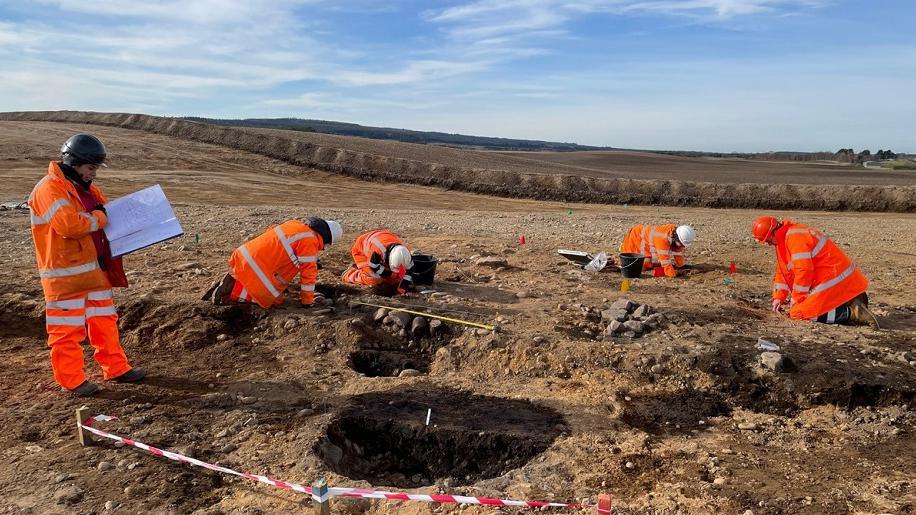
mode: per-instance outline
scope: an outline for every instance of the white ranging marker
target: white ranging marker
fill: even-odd
[[[431,408],[429,408],[428,411],[426,419],[426,426],[428,426],[430,422],[431,414]]]

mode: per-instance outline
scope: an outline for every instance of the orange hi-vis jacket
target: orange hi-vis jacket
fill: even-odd
[[[318,271],[318,253],[324,246],[321,236],[306,224],[298,220],[290,220],[278,225],[271,226],[259,236],[237,248],[232,254],[229,260],[231,275],[238,281],[242,283],[253,300],[264,309],[283,302],[283,291],[298,273],[300,277],[300,301],[304,304],[313,304]]]
[[[676,224],[647,225],[636,225],[631,228],[620,247],[620,252],[641,254],[645,256],[644,268],[648,269],[657,266],[662,266],[667,277],[677,277],[676,267],[681,267],[685,265],[684,249],[680,247],[672,248],[672,235],[676,228]]]
[[[844,304],[867,290],[868,280],[833,241],[819,231],[785,219],[782,226],[775,232],[777,267],[774,278],[773,298],[785,302],[790,294],[794,304],[789,311],[792,319],[812,319]]]
[[[105,272],[99,267],[98,256],[91,234],[107,225],[107,216],[101,211],[86,212],[74,184],[65,177],[58,162],[51,162],[46,176],[40,180],[31,193],[28,202],[31,213],[31,227],[41,282],[46,300],[52,301],[68,298],[88,292],[111,289],[111,285]],[[106,204],[108,199],[97,186],[91,184],[90,192],[99,203]]]
[[[386,259],[386,249],[393,245],[405,245],[402,239],[396,235],[388,231],[377,229],[358,236],[352,247],[351,252],[358,274],[346,274],[346,281],[362,285],[370,286],[382,283],[387,284],[401,283],[401,278],[396,271],[388,270]]]

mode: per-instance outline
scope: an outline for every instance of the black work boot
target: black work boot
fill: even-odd
[[[145,372],[139,369],[132,369],[110,380],[120,383],[133,383],[138,382],[145,378]]]
[[[68,390],[70,392],[74,395],[80,397],[87,397],[91,396],[95,394],[100,390],[98,386],[87,380],[82,383],[76,387]]]
[[[222,279],[207,291],[203,300],[208,300],[216,305],[222,305],[222,299],[230,295],[235,285],[235,280],[228,272]]]

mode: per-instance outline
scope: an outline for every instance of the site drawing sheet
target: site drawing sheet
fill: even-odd
[[[109,241],[113,257],[122,256],[149,246],[185,234],[175,214],[160,185],[158,184],[114,200],[105,205],[108,221],[104,231]]]

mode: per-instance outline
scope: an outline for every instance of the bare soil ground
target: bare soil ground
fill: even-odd
[[[580,169],[583,175],[598,177],[624,177],[636,179],[645,178],[725,183],[753,183],[818,184],[822,185],[853,184],[911,185],[916,184],[916,174],[902,170],[873,170],[832,162],[805,162],[759,161],[731,158],[696,158],[640,152],[616,151],[587,151],[583,152],[497,152],[499,154],[529,161],[538,161]]]
[[[715,207],[916,212],[916,177],[906,171],[877,171],[872,175],[846,167],[789,163],[685,158],[638,153],[573,153],[561,157],[550,153],[524,155],[483,152],[294,131],[222,127],[162,117],[132,114],[57,111],[41,112],[0,113],[0,122],[45,122],[88,123],[144,131],[251,152],[293,164],[365,180],[437,186],[454,190],[516,198],[621,204],[665,205]]]
[[[91,126],[109,145],[114,163],[97,181],[112,197],[160,182],[175,206],[187,235],[127,257],[131,287],[116,292],[123,343],[133,363],[151,375],[142,385],[105,384],[102,394],[86,401],[66,397],[52,381],[45,342],[42,304],[26,211],[0,211],[0,346],[5,366],[0,368],[0,506],[5,513],[287,513],[310,509],[304,496],[192,468],[108,443],[83,449],[76,443],[72,411],[84,403],[94,411],[120,417],[105,429],[241,470],[304,483],[326,476],[330,484],[529,499],[593,501],[600,491],[615,494],[616,513],[913,513],[916,509],[913,471],[916,467],[916,295],[916,216],[908,214],[779,212],[824,230],[843,246],[870,279],[873,305],[885,328],[834,327],[789,321],[768,311],[772,253],[752,242],[747,231],[757,211],[571,204],[496,198],[411,185],[362,182],[236,150],[135,131]],[[440,261],[434,291],[393,300],[333,287],[348,262],[348,245],[336,245],[323,256],[319,281],[336,300],[335,312],[320,314],[289,301],[276,311],[207,305],[199,293],[222,274],[231,250],[272,223],[315,214],[341,220],[349,238],[376,226],[388,227]],[[630,224],[647,221],[691,222],[701,235],[690,253],[695,267],[682,279],[638,279],[624,296],[616,273],[586,274],[555,254],[559,247],[611,253]],[[4,122],[0,126],[0,200],[24,199],[65,137],[86,126]],[[447,324],[444,333],[406,337],[374,320],[374,310],[350,305],[353,300],[436,307],[448,315],[500,326],[494,334]],[[665,321],[640,338],[604,337],[600,311],[622,297],[654,307]],[[334,500],[334,513],[508,513],[514,510],[376,501]],[[786,362],[782,372],[763,369],[754,345],[760,336],[781,346]],[[87,370],[96,381],[100,375],[87,346]],[[479,256],[493,257],[495,266],[476,265]],[[405,367],[420,371],[416,377],[397,377]]]

